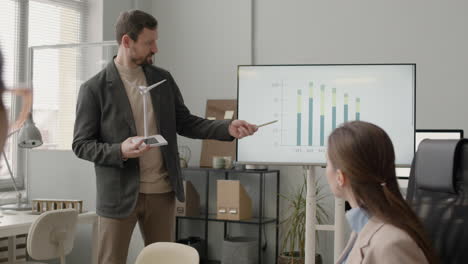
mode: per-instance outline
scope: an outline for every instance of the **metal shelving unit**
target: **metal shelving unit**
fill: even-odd
[[[280,170],[229,170],[206,168],[191,167],[182,169],[184,176],[188,178],[193,174],[204,174],[205,180],[205,184],[202,188],[196,187],[199,194],[205,193],[204,210],[199,216],[176,216],[176,240],[180,239],[179,232],[181,227],[182,221],[204,221],[204,254],[208,259],[209,222],[219,222],[224,224],[223,230],[225,239],[229,236],[228,231],[229,224],[238,224],[253,225],[258,227],[258,256],[259,264],[263,264],[262,243],[262,232],[266,231],[261,229],[266,225],[273,224],[275,225],[274,231],[275,241],[274,259],[276,264],[278,252],[279,204]],[[240,177],[249,177],[250,180],[253,177],[258,177],[259,185],[257,200],[252,199],[253,204],[257,203],[258,207],[257,214],[253,218],[245,220],[227,220],[217,219],[216,212],[209,212],[210,205],[216,205],[216,200],[210,197],[210,177],[216,177],[227,180],[235,178],[237,176],[240,180]],[[270,181],[274,180],[275,197],[274,201],[270,200],[265,200],[265,188],[266,178]],[[267,202],[276,202],[274,215],[266,216],[264,212],[265,206]],[[218,260],[201,259],[201,263],[221,263]],[[265,177],[274,177],[273,179]]]

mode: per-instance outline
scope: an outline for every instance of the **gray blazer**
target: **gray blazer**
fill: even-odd
[[[120,148],[123,141],[129,137],[137,136],[135,125],[131,108],[124,86],[113,61],[104,69],[82,85],[79,92],[76,110],[76,117],[72,147],[75,154],[80,158],[91,161],[95,164],[97,195],[97,213],[103,217],[121,218],[128,217],[135,207],[139,191],[139,181],[140,177],[139,162],[137,158],[123,161]],[[185,105],[180,91],[170,73],[160,68],[153,66],[143,66],[148,85],[167,79],[165,83],[150,91],[150,96],[160,134],[168,141],[168,145],[161,147],[162,157],[169,174],[170,182],[178,200],[185,201],[178,153],[177,138],[176,133],[186,137],[202,139],[215,139],[228,141],[235,139],[228,134],[229,121],[219,121],[209,120],[192,115]]]

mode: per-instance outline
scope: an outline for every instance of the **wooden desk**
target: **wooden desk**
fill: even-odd
[[[8,263],[16,263],[14,262],[16,255],[16,239],[15,235],[27,234],[32,223],[37,219],[39,215],[32,214],[28,211],[29,212],[16,212],[18,213],[13,215],[7,214],[3,214],[3,217],[0,218],[0,237],[8,237]],[[92,224],[92,257],[91,264],[97,264],[97,245],[98,241],[97,234],[97,222],[98,224],[96,212],[86,212],[78,215],[78,224]]]

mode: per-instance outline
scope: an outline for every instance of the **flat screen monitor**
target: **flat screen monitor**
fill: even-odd
[[[255,135],[239,140],[237,146],[237,158],[239,163],[252,164],[319,165],[327,163],[325,158],[328,134],[345,121],[358,120],[368,121],[381,127],[390,135],[395,148],[397,165],[410,165],[414,153],[416,64],[328,64],[326,65],[248,65],[238,67],[238,118],[257,124],[277,120],[277,122],[260,128]]]

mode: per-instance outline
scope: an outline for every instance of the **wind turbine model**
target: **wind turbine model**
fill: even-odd
[[[137,87],[139,91],[143,98],[143,103],[144,125],[144,136],[142,137],[138,137],[134,139],[133,140],[134,143],[138,142],[143,141],[142,147],[143,146],[148,145],[151,147],[155,147],[159,146],[166,145],[168,144],[166,140],[164,139],[162,135],[154,135],[148,136],[147,119],[147,103],[149,91],[167,81],[165,79],[152,85],[147,87],[145,86],[139,86]],[[131,86],[135,86],[133,85],[131,84]]]

